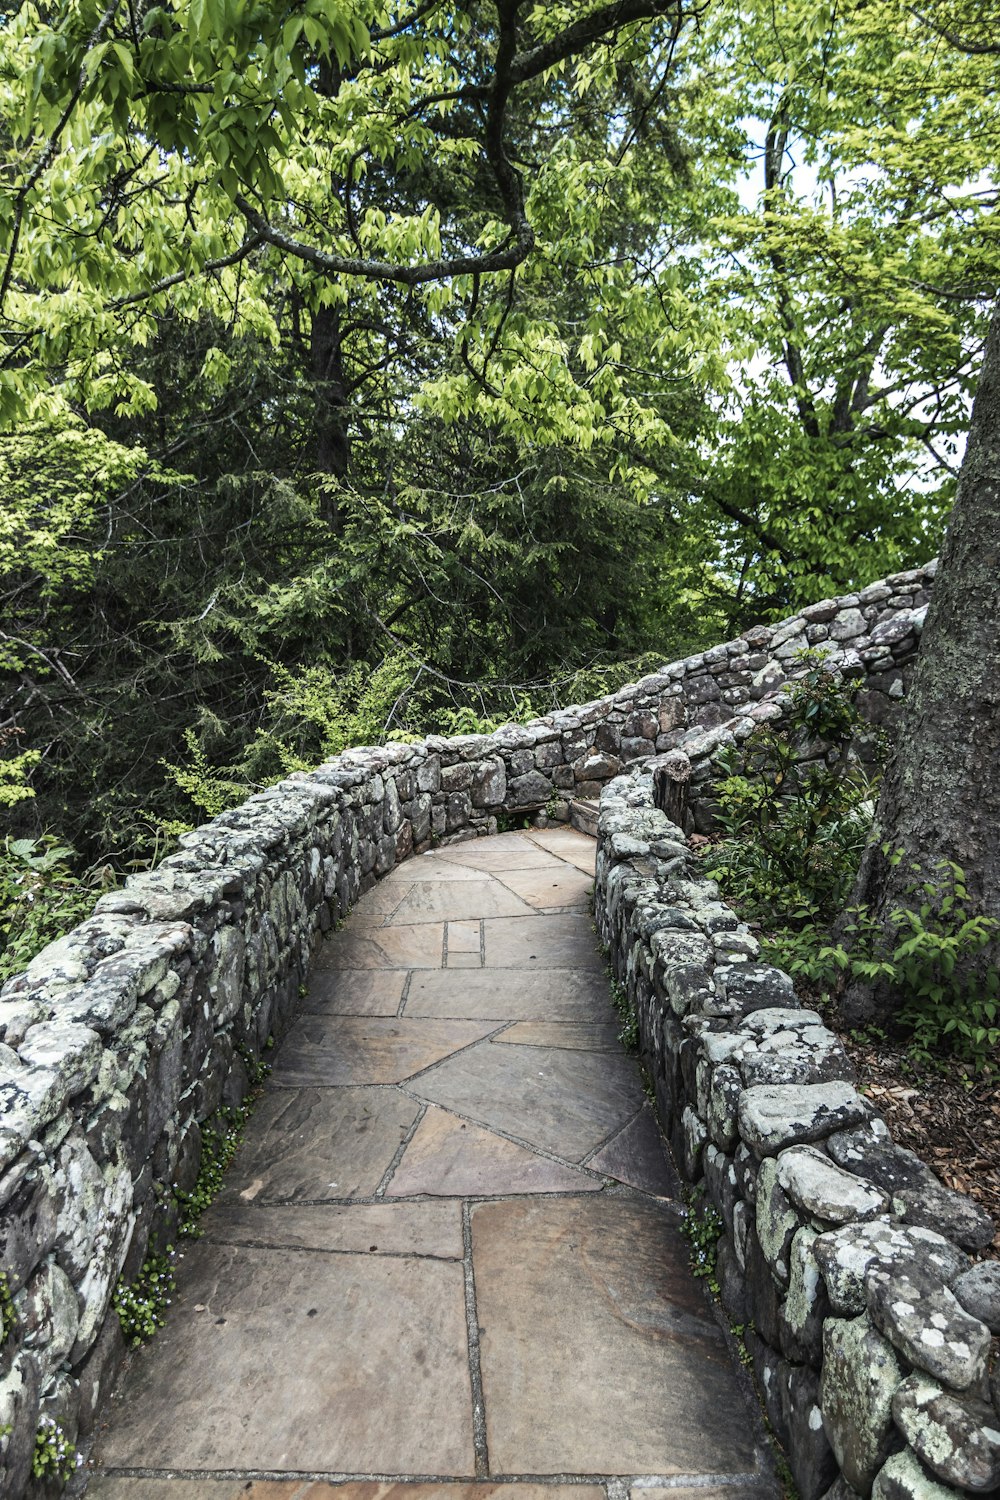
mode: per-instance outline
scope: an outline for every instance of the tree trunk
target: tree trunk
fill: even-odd
[[[895,750],[879,799],[874,837],[863,858],[854,897],[885,924],[891,909],[914,904],[907,891],[918,877],[936,879],[941,861],[955,862],[967,875],[970,911],[1000,920],[1000,302],[993,314],[961,473],[911,687],[901,713]],[[890,988],[853,983],[844,999],[844,1012],[852,1022],[890,1018],[900,999]],[[1000,960],[1000,941],[995,941],[972,960],[972,971],[981,973]],[[904,851],[904,858],[893,867],[881,846]]]
[[[312,316],[310,353],[313,388],[315,393],[314,436],[314,468],[317,473],[342,480],[347,476],[350,460],[349,416],[339,309],[319,306]],[[324,491],[324,512],[333,529],[339,529],[339,512],[333,486]]]

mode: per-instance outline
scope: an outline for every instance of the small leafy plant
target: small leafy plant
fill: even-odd
[[[0,844],[0,982],[22,971],[41,949],[90,915],[97,896],[115,882],[108,867],[95,867],[80,874],[75,868],[75,850],[47,836],[36,839],[4,839]]]
[[[829,670],[820,658],[805,656],[807,670],[787,695],[782,719],[758,726],[742,745],[720,752],[715,761],[721,775],[714,785],[716,819],[724,838],[707,852],[708,873],[725,885],[728,894],[751,919],[781,910],[790,928],[832,918],[847,901],[870,827],[876,780],[859,759],[856,746],[871,731],[855,705],[856,690]]]
[[[689,1265],[695,1278],[706,1280],[712,1293],[718,1296],[719,1286],[716,1274],[718,1243],[723,1231],[723,1222],[717,1210],[707,1199],[702,1188],[686,1189],[685,1196],[686,1209],[680,1228],[690,1244]]]
[[[13,1334],[17,1323],[17,1316],[13,1298],[10,1289],[9,1280],[6,1272],[0,1272],[0,1348],[4,1347]]]
[[[202,1235],[198,1220],[222,1190],[224,1173],[232,1161],[243,1138],[243,1134],[251,1113],[253,1098],[241,1106],[223,1108],[217,1113],[221,1124],[219,1128],[202,1128],[201,1155],[198,1177],[190,1194],[175,1189],[175,1197],[181,1211],[178,1233],[179,1237],[196,1238]]]
[[[622,1023],[617,1038],[629,1053],[637,1053],[639,1045],[639,1027],[637,1011],[625,987],[616,980],[612,980],[610,985],[613,1006]]]
[[[983,914],[971,913],[965,872],[954,862],[940,861],[928,875],[914,865],[912,882],[905,890],[907,902],[891,910],[883,927],[866,907],[850,908],[841,943],[832,943],[824,930],[781,929],[762,944],[762,956],[784,968],[792,975],[832,989],[844,978],[887,982],[903,997],[896,1019],[908,1033],[911,1056],[927,1064],[942,1047],[978,1073],[993,1062],[1000,1037],[1000,972],[992,965],[983,970],[974,960],[994,941],[999,923]],[[906,857],[903,851],[883,849],[894,867]]]
[[[72,1476],[77,1465],[77,1456],[75,1447],[69,1440],[54,1419],[43,1415],[37,1432],[32,1463],[32,1473],[38,1479],[55,1478],[66,1480]]]
[[[169,1246],[164,1254],[151,1253],[147,1256],[135,1280],[128,1286],[119,1284],[112,1300],[126,1341],[131,1347],[137,1347],[151,1338],[164,1325],[166,1312],[176,1287],[174,1269],[177,1253]]]

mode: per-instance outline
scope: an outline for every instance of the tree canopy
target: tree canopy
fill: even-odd
[[[994,62],[954,7],[792,0],[777,12],[762,0],[372,4],[369,0],[176,0],[164,5],[60,0],[7,13],[0,43],[0,457],[8,497],[0,524],[0,750],[30,792],[13,810],[26,829],[52,827],[92,851],[122,850],[353,738],[483,721],[622,681],[645,652],[664,659],[933,554],[949,504],[989,309],[1000,281],[995,219],[1000,147]]]

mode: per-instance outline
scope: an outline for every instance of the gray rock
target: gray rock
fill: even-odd
[[[817,1368],[821,1365],[823,1324],[830,1311],[829,1297],[816,1260],[813,1248],[818,1235],[810,1226],[804,1226],[794,1234],[788,1253],[789,1279],[786,1297],[781,1310],[781,1341],[783,1351],[789,1359],[797,1363],[807,1363]]]
[[[944,1390],[935,1382],[916,1371],[899,1386],[893,1399],[893,1413],[896,1423],[918,1456],[936,1476],[949,1484],[977,1493],[990,1492],[1000,1488],[1000,1434],[996,1412],[987,1403]]]
[[[886,1196],[835,1164],[817,1148],[805,1145],[786,1148],[778,1158],[778,1180],[787,1197],[802,1211],[827,1223],[836,1224],[873,1219],[887,1208]]]
[[[743,1086],[741,1076],[737,1068],[726,1064],[721,1064],[712,1070],[706,1119],[709,1135],[716,1146],[723,1151],[731,1153],[738,1139],[737,1114],[739,1099]]]
[[[745,1084],[749,1086],[761,1084],[817,1084],[835,1080],[854,1083],[855,1073],[839,1041],[817,1018],[817,1025],[797,1024],[774,1029],[758,1037],[755,1046],[747,1049],[741,1058],[741,1068]],[[767,1010],[755,1014],[768,1015]]]
[[[828,1290],[833,1310],[837,1315],[856,1315],[866,1308],[865,1275],[873,1267],[890,1268],[896,1266],[904,1269],[911,1264],[925,1265],[938,1276],[942,1285],[948,1283],[968,1265],[967,1257],[942,1236],[926,1229],[899,1225],[883,1219],[865,1223],[850,1224],[819,1236],[814,1245],[814,1252]]]
[[[935,1230],[968,1249],[981,1249],[991,1242],[995,1229],[992,1219],[967,1196],[944,1187],[929,1168],[914,1153],[894,1145],[886,1132],[884,1137],[871,1132],[847,1133],[830,1144],[831,1155],[845,1168],[867,1179],[891,1195],[895,1214],[904,1222]]]
[[[837,1472],[837,1461],[825,1432],[819,1400],[819,1378],[812,1369],[786,1366],[783,1392],[788,1458],[800,1500],[818,1500],[827,1491]]]
[[[746,1088],[741,1096],[739,1106],[739,1125],[742,1138],[758,1156],[774,1155],[784,1147],[792,1144],[815,1141],[858,1122],[865,1116],[865,1104],[853,1088],[845,1082],[835,1081],[827,1083],[796,1085],[760,1085]]]
[[[885,1461],[893,1440],[892,1398],[904,1375],[895,1348],[872,1327],[866,1315],[852,1320],[828,1319],[824,1326],[820,1398],[825,1431],[847,1482],[862,1495],[868,1495],[874,1478]]]
[[[800,1217],[779,1183],[779,1167],[772,1157],[762,1161],[757,1180],[756,1225],[758,1241],[771,1270],[782,1285],[787,1287],[789,1279],[788,1253],[795,1233],[801,1226]]]
[[[1000,1261],[984,1261],[963,1272],[952,1284],[951,1289],[966,1312],[987,1325],[992,1333],[1000,1334]]]
[[[546,776],[536,769],[524,775],[516,778],[508,784],[508,802],[515,807],[544,805],[551,795],[552,785]]]
[[[986,1364],[991,1338],[986,1326],[966,1313],[949,1290],[925,1267],[912,1263],[905,1271],[872,1269],[866,1275],[866,1293],[871,1319],[909,1361],[955,1391],[980,1386],[986,1375]]]
[[[472,785],[472,802],[475,807],[495,806],[503,802],[507,788],[506,771],[502,760],[498,757],[483,761],[476,770]]]
[[[912,1451],[906,1450],[889,1458],[875,1479],[871,1494],[871,1500],[955,1500],[954,1491],[931,1478]]]

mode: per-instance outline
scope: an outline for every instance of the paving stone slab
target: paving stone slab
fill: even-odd
[[[152,1344],[137,1352],[109,1429],[100,1435],[94,1454],[98,1466],[220,1471],[236,1469],[396,1475],[433,1474],[475,1477],[462,1266],[445,1261],[244,1249],[200,1240],[181,1261],[170,1320]]]
[[[387,1189],[387,1196],[437,1195],[482,1197],[535,1192],[572,1192],[600,1190],[602,1182],[570,1167],[554,1162],[485,1129],[432,1105],[417,1129]]]
[[[300,1017],[284,1041],[274,1065],[271,1081],[275,1089],[398,1083],[489,1034],[493,1025],[483,1021],[313,1015]]]
[[[379,1184],[400,1145],[419,1114],[419,1104],[397,1090],[357,1087],[333,1089],[270,1089],[263,1094],[246,1129],[244,1141],[224,1179],[223,1198],[251,1203],[257,1198],[322,1199],[372,1195]]]
[[[492,1039],[497,1044],[522,1044],[528,1046],[568,1048],[572,1050],[621,1052],[621,1045],[618,1039],[620,1023],[611,1021],[585,1023],[538,1021],[520,1021]]]
[[[662,1209],[648,1200],[590,1198],[530,1199],[483,1205],[472,1212],[472,1235],[488,1445],[492,1468],[499,1473],[747,1474],[755,1469],[753,1433],[722,1336],[687,1266],[686,1244]]]
[[[460,973],[419,971],[412,973],[404,1014],[408,1017],[446,1017],[505,1020],[536,1019],[547,1021],[605,1022],[612,1010],[606,977],[595,972],[555,968],[528,973],[500,970]]]
[[[470,869],[490,872],[495,871],[541,869],[558,870],[562,862],[558,858],[526,839],[518,839],[515,843],[505,844],[499,848],[492,847],[498,840],[466,841],[437,852],[437,857],[443,861]]]
[[[634,1062],[622,1055],[511,1045],[476,1047],[444,1062],[410,1084],[414,1095],[573,1162],[578,1162],[636,1114],[644,1099]]]
[[[328,939],[324,951],[324,967],[346,969],[441,968],[443,960],[444,922],[420,923],[397,926],[372,926],[372,920],[359,917],[349,919],[345,928]]]
[[[634,1485],[630,1488],[630,1500],[777,1500],[781,1493],[780,1488],[775,1484],[754,1486],[728,1485],[710,1485],[692,1487],[684,1486],[658,1487]]]
[[[492,968],[540,969],[545,968],[573,968],[603,974],[604,963],[599,953],[590,918],[584,914],[564,913],[492,919],[484,922],[485,944],[485,967]]]
[[[318,1013],[396,1016],[409,970],[325,969],[317,968],[310,977],[307,993],[303,999],[302,1010],[306,1013]]]
[[[391,919],[393,923],[418,923],[441,920],[449,921],[476,920],[485,917],[530,915],[531,905],[498,881],[480,878],[467,881],[422,882],[413,885],[397,904]]]
[[[592,1170],[654,1195],[681,1201],[681,1183],[675,1169],[668,1159],[661,1134],[651,1106],[647,1101],[638,1115],[599,1152],[586,1163]]]
[[[547,830],[533,830],[529,836],[532,842],[563,860],[570,862],[593,876],[595,870],[597,849],[596,840],[576,831],[565,829],[551,829]]]
[[[387,888],[398,888],[424,882],[449,882],[482,881],[483,871],[442,860],[431,853],[426,854],[408,859],[380,879],[379,886]]]
[[[556,908],[577,907],[589,909],[592,897],[593,875],[567,866],[551,870],[505,871],[498,874],[497,881],[517,896],[526,908]],[[496,913],[502,915],[516,913]],[[483,912],[483,916],[492,914]]]
[[[597,1485],[551,1485],[400,1481],[350,1481],[333,1484],[320,1480],[284,1480],[136,1478],[117,1476],[94,1477],[87,1490],[88,1500],[604,1500],[604,1488]],[[733,1500],[756,1500],[756,1496],[727,1492]],[[698,1492],[710,1500],[716,1500],[717,1492]],[[685,1500],[691,1492],[669,1491]]]
[[[464,1253],[460,1204],[449,1202],[299,1205],[272,1205],[238,1200],[214,1203],[200,1222],[206,1237],[218,1242],[249,1246],[367,1254],[408,1255],[460,1260]]]
[[[391,916],[405,899],[411,887],[400,882],[390,885],[380,880],[376,885],[360,896],[356,901],[352,909],[352,916],[378,917],[383,918]]]

